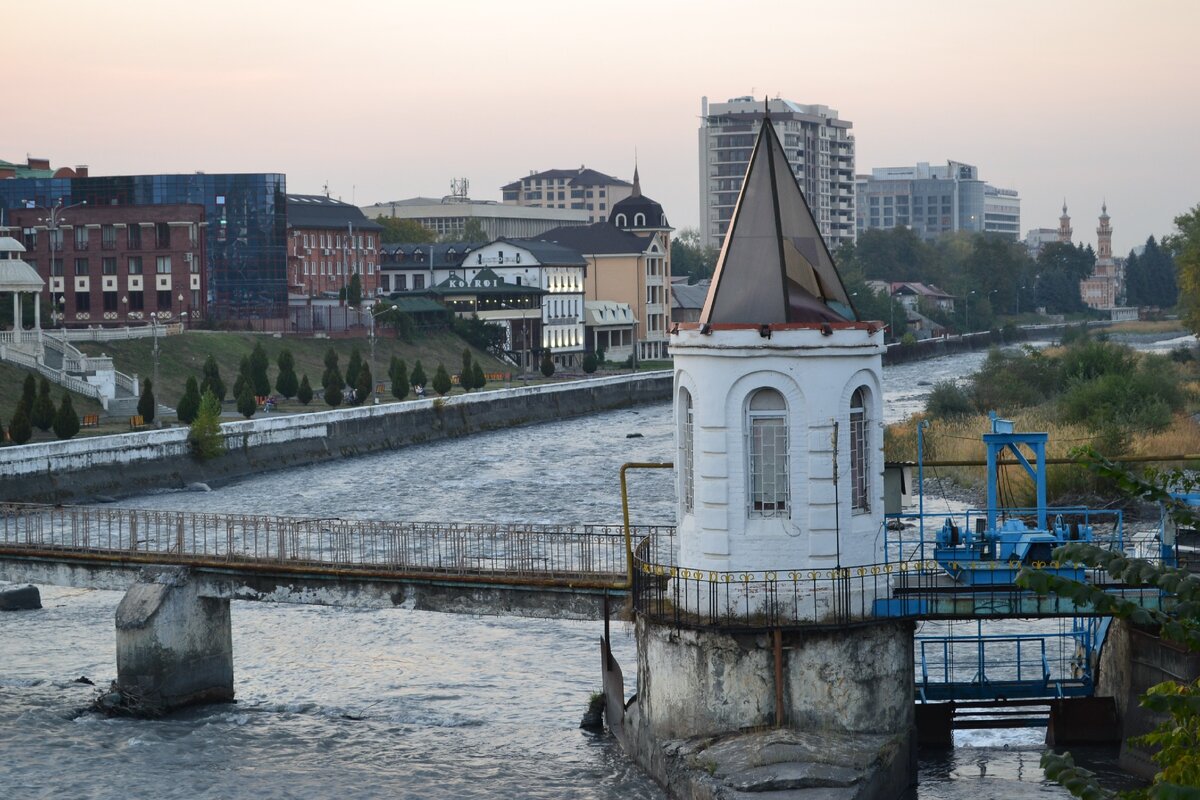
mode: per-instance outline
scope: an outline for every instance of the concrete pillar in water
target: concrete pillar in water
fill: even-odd
[[[234,695],[231,623],[229,599],[202,596],[202,588],[186,567],[144,571],[126,593],[116,611],[117,684],[125,706],[136,713],[154,715],[192,704],[232,701]]]

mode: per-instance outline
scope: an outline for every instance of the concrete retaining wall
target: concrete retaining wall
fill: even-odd
[[[269,416],[222,424],[228,453],[206,462],[197,461],[189,452],[185,427],[19,446],[0,449],[0,501],[77,503],[102,495],[118,497],[157,488],[179,488],[196,481],[213,484],[287,467],[345,457],[524,424],[572,417],[670,399],[673,373],[666,371],[564,383],[496,390],[467,395],[291,415]]]

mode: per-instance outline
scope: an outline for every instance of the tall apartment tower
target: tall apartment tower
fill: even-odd
[[[777,98],[766,101],[746,96],[729,99],[728,103],[710,103],[703,97],[699,142],[700,230],[702,244],[719,248],[723,243],[749,163],[751,152],[767,108],[784,150],[788,163],[808,202],[822,234],[831,250],[855,238],[855,144],[850,121],[839,119],[837,111],[823,105],[805,105]]]

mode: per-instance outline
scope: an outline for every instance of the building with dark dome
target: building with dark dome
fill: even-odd
[[[619,228],[633,232],[657,230],[671,230],[661,204],[642,194],[638,171],[635,166],[632,191],[630,196],[613,205],[609,217],[609,222]]]

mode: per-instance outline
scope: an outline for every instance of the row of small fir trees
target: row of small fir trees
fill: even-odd
[[[410,375],[405,361],[394,355],[390,362],[388,373],[393,396],[399,400],[405,399],[412,390],[419,396],[424,394],[424,388],[427,384],[440,396],[444,396],[450,392],[453,385],[453,380],[443,364],[439,362],[432,379],[428,379],[421,361],[417,359]],[[487,379],[481,364],[473,359],[470,349],[465,347],[462,354],[462,366],[459,375],[459,385],[465,392],[486,387]]]
[[[81,426],[80,419],[74,408],[69,392],[64,390],[61,402],[57,408],[51,399],[49,381],[43,376],[39,382],[33,374],[27,374],[22,387],[22,395],[10,420],[7,430],[8,437],[14,444],[24,444],[32,438],[34,428],[44,431],[53,430],[58,439],[70,439],[79,432]]]

